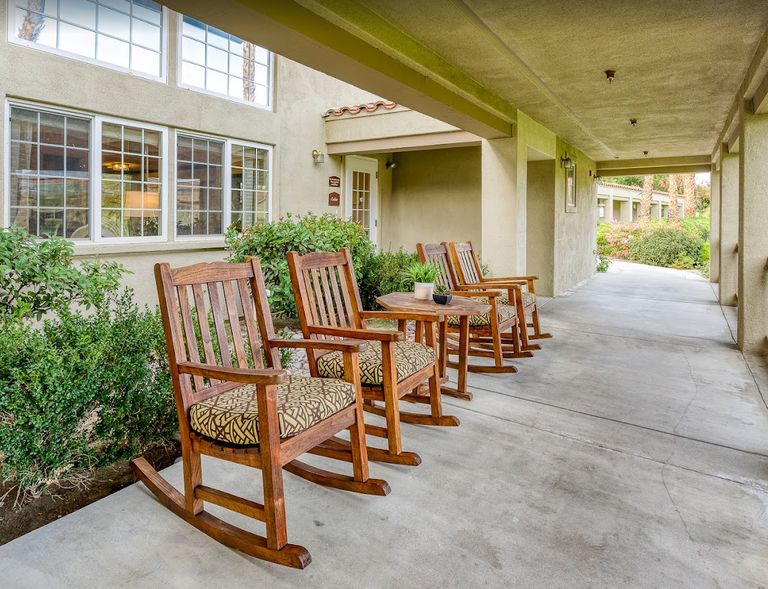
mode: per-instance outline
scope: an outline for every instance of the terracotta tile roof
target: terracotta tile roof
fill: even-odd
[[[367,112],[374,112],[381,107],[390,110],[396,107],[397,103],[387,100],[377,100],[377,101],[356,105],[347,105],[329,109],[324,112],[323,117],[335,116],[338,117],[343,115],[346,113],[354,115],[364,111]]]

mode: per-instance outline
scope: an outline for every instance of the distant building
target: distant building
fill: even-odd
[[[597,186],[597,224],[615,222],[629,223],[638,221],[642,188],[602,181],[598,181]],[[668,219],[670,198],[668,192],[652,191],[651,219]],[[684,217],[684,198],[678,196],[676,200],[680,218]]]

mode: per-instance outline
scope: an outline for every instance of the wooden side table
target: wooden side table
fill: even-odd
[[[441,385],[441,392],[447,395],[471,401],[472,395],[467,389],[467,374],[469,343],[469,319],[471,315],[485,314],[490,312],[491,308],[489,304],[480,302],[470,298],[454,296],[448,305],[440,305],[431,300],[420,300],[415,298],[412,292],[394,292],[377,298],[377,303],[388,310],[410,312],[429,312],[439,315],[439,352],[440,374],[444,384],[447,379],[446,374],[448,353],[447,332],[447,317],[452,316],[459,316],[458,384],[457,388]]]

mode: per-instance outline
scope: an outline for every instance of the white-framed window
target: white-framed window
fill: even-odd
[[[180,31],[179,70],[178,74],[180,86],[187,88],[204,91],[264,108],[271,108],[272,100],[272,69],[273,56],[268,50],[234,36],[187,16],[181,16]]]
[[[219,237],[233,224],[242,229],[271,220],[272,168],[272,147],[267,145],[179,131],[176,135],[176,235],[181,238],[192,237]]]
[[[166,13],[160,4],[151,0],[8,0],[8,39],[12,42],[49,51],[70,57],[161,80],[165,80]]]
[[[142,123],[57,109],[13,101],[8,103],[6,110],[10,122],[6,145],[6,163],[7,225],[20,225],[36,236],[60,236],[76,240],[110,242],[161,241],[167,237],[167,128]]]

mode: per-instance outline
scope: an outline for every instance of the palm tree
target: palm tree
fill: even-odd
[[[641,195],[639,213],[638,215],[640,223],[645,224],[650,223],[650,217],[652,201],[653,185],[653,175],[646,175],[643,179],[643,185]]]
[[[28,41],[37,41],[42,30],[45,25],[44,19],[42,15],[45,9],[45,0],[28,0],[27,5],[27,12],[19,28],[18,33],[18,38]]]
[[[676,225],[679,223],[679,214],[677,196],[678,198],[678,187],[680,183],[680,176],[677,174],[670,174],[668,184],[669,201],[668,214],[668,220],[671,224]]]
[[[689,173],[682,176],[683,192],[685,198],[684,213],[686,217],[690,217],[696,214],[698,199],[695,190],[695,174]]]

